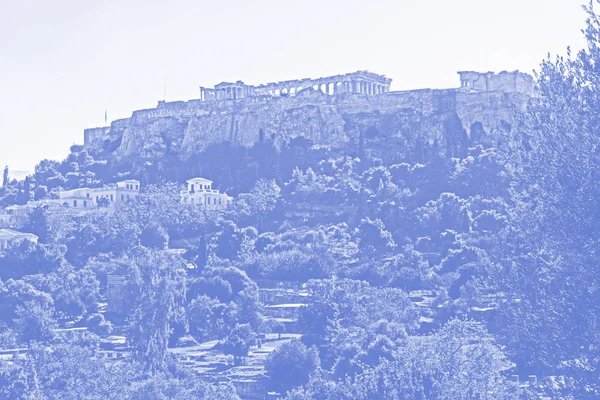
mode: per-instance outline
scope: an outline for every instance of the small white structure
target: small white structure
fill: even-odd
[[[54,203],[59,204],[66,207],[73,208],[87,209],[97,207],[99,200],[103,198],[112,203],[119,203],[135,197],[139,194],[140,186],[140,182],[136,180],[127,180],[100,188],[80,188],[72,190],[59,192],[59,200],[53,200]]]
[[[208,210],[213,210],[224,209],[232,199],[232,198],[223,193],[221,193],[217,190],[212,189],[212,181],[202,178],[194,178],[187,181],[187,189],[181,190],[180,194],[182,202],[187,204],[196,205]]]
[[[10,229],[0,229],[0,251],[3,251],[11,245],[22,242],[24,240],[29,240],[35,243],[39,242],[38,241],[38,237],[36,235],[29,233],[24,233],[20,232]]]

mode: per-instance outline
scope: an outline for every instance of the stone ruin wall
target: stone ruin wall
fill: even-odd
[[[343,93],[357,93],[371,95],[382,94],[389,91],[392,80],[384,76],[367,71],[358,71],[356,72],[313,79],[309,78],[267,83],[256,86],[245,84],[241,81],[233,82],[223,82],[212,88],[200,87],[200,101],[216,101],[237,99],[260,96],[294,96],[308,89],[319,90],[326,94],[335,95]]]
[[[503,71],[497,74],[492,72],[483,73],[472,71],[459,71],[461,86],[460,90],[465,91],[499,92],[508,93],[520,93],[530,96],[535,96],[535,82],[532,76],[518,71],[507,72]]]

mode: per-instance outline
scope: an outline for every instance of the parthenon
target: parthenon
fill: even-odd
[[[200,100],[205,101],[230,100],[265,95],[276,96],[293,96],[305,89],[311,88],[315,90],[320,90],[327,95],[336,95],[342,93],[354,93],[370,95],[382,94],[390,90],[391,79],[384,76],[367,71],[359,71],[350,73],[314,79],[310,78],[268,83],[256,86],[248,85],[241,81],[219,83],[212,88],[200,87]]]

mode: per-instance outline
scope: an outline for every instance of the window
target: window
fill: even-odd
[[[77,207],[77,200],[73,200],[73,207]]]
[[[89,198],[90,196],[90,194],[88,193],[86,193],[86,197]]]
[[[83,202],[83,207],[86,208],[87,206],[87,202],[85,199]]]
[[[110,198],[111,202],[114,201],[113,195],[111,193]]]
[[[121,201],[125,200],[124,199],[124,195],[122,193],[121,195]]]
[[[223,199],[219,198],[218,203],[220,206],[222,204],[222,200]]]
[[[217,201],[217,199],[215,198],[213,198],[213,205],[216,205]]]

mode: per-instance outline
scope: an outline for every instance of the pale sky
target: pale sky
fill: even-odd
[[[106,108],[109,121],[130,116],[133,110],[154,107],[163,97],[163,81],[166,77],[167,101],[187,100],[199,97],[199,86],[211,86],[222,81],[242,80],[250,85],[273,81],[325,76],[365,69],[393,78],[392,90],[458,87],[458,70],[494,71],[513,70],[531,72],[547,54],[564,54],[567,46],[578,50],[584,43],[580,30],[584,27],[585,15],[578,0],[410,0],[307,0],[297,1],[275,0],[164,0],[159,2],[148,0],[89,1],[85,0],[0,0],[0,169],[7,165],[13,170],[31,170],[42,158],[63,159],[72,143],[83,144],[83,129],[104,125],[104,113]]]

